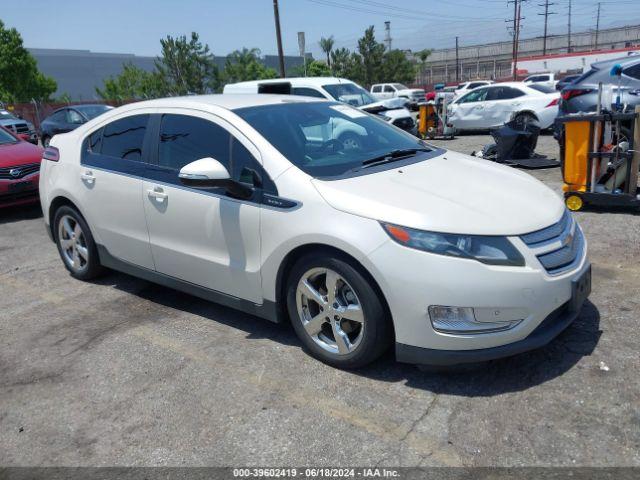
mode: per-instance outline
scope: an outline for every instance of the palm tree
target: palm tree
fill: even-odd
[[[321,48],[326,55],[327,59],[327,64],[330,68],[331,66],[331,60],[330,55],[334,45],[334,40],[333,36],[331,36],[327,38],[321,37],[319,44]]]

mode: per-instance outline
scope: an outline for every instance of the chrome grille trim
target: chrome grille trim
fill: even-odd
[[[0,179],[9,180],[13,180],[23,178],[29,175],[39,172],[40,168],[40,163],[29,164],[9,167],[4,168],[0,168]],[[17,175],[11,175],[10,171],[15,169],[17,169],[21,172]]]
[[[571,270],[577,266],[584,256],[585,242],[583,233],[569,212],[566,209],[564,214],[558,222],[546,228],[520,236],[521,240],[529,247],[545,269],[551,275],[558,275]]]

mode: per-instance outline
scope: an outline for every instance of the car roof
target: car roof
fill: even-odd
[[[288,95],[270,94],[241,94],[220,94],[198,95],[165,98],[136,102],[121,107],[117,110],[133,110],[141,108],[194,107],[206,108],[213,107],[217,107],[230,110],[256,106],[272,105],[288,103],[306,103],[328,101],[320,98]]]
[[[595,62],[591,64],[591,68],[600,69],[604,69],[619,63],[623,65],[627,63],[633,63],[640,62],[640,55],[627,55],[627,56],[606,60]]]
[[[350,84],[354,84],[354,82],[347,79],[336,77],[288,77],[286,78],[282,78],[258,80],[249,81],[234,83],[228,85],[249,86],[262,84],[283,83],[289,83],[293,86],[300,84],[316,86],[322,87],[323,85],[341,83]]]

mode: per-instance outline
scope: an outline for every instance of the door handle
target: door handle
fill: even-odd
[[[92,172],[93,171],[88,170],[83,173],[81,173],[80,178],[84,181],[91,183],[95,182],[95,177]]]
[[[164,193],[163,189],[159,187],[155,187],[157,188],[147,190],[148,197],[154,199],[158,202],[162,202],[169,196],[165,193]]]

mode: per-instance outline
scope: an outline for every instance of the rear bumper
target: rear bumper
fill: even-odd
[[[573,311],[570,307],[570,301],[548,315],[543,322],[524,339],[512,343],[489,348],[470,350],[439,350],[419,347],[397,343],[395,347],[397,361],[407,363],[427,365],[438,365],[442,366],[483,362],[511,356],[522,353],[542,347],[550,342],[569,326],[577,317],[580,313],[580,309]]]

